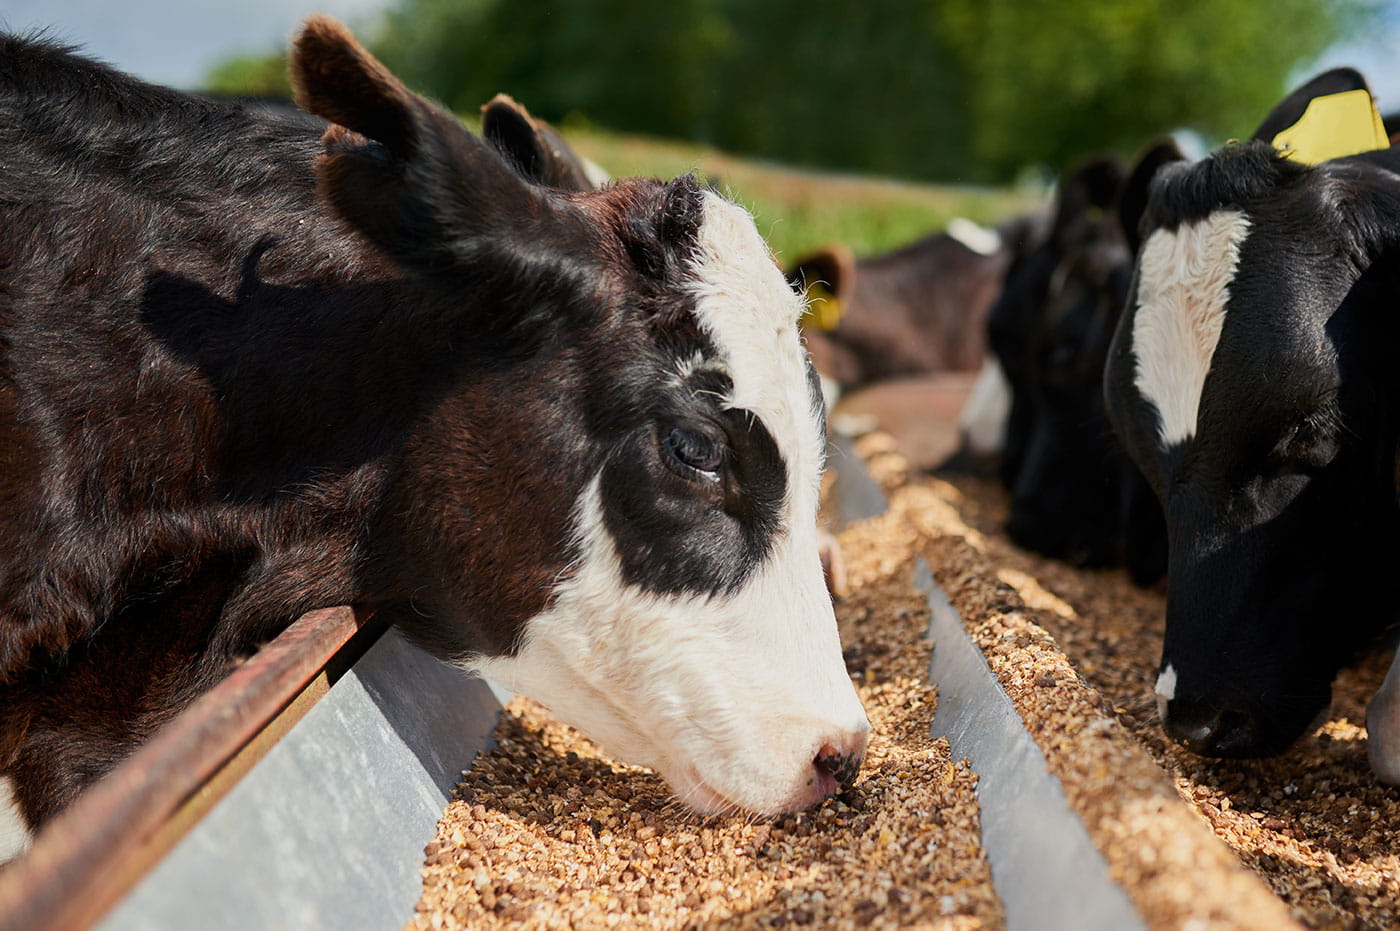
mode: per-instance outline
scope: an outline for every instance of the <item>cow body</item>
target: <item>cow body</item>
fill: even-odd
[[[1203,755],[1234,757],[1270,755],[1286,749],[1326,708],[1337,669],[1395,619],[1382,583],[1400,555],[1400,510],[1396,503],[1395,457],[1400,418],[1390,358],[1397,334],[1393,305],[1400,292],[1393,252],[1400,240],[1400,155],[1386,149],[1309,166],[1283,159],[1266,141],[1295,120],[1312,96],[1365,85],[1353,71],[1324,75],[1280,106],[1249,142],[1228,146],[1193,166],[1180,161],[1159,170],[1146,200],[1134,290],[1110,355],[1105,384],[1113,423],[1163,502],[1170,534],[1166,639],[1157,691],[1167,733]],[[1400,725],[1391,688],[1374,702],[1370,752],[1378,773],[1393,781],[1400,772]]]
[[[868,728],[844,669],[816,552],[814,519],[823,445],[821,406],[795,329],[800,307],[745,213],[690,181],[621,183],[598,192],[564,191],[515,170],[450,117],[408,92],[332,21],[310,21],[292,55],[301,104],[328,120],[196,99],[140,83],[46,44],[0,38],[0,455],[0,762],[31,825],[42,822],[243,657],[307,609],[352,601],[373,606],[440,657],[514,681],[629,759],[657,767],[692,808],[773,812],[805,806],[853,775]]]

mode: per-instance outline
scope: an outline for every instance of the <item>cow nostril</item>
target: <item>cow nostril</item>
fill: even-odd
[[[845,791],[851,788],[858,773],[863,759],[863,752],[855,752],[843,753],[829,744],[824,744],[813,761],[817,768],[833,777],[839,787],[837,791]]]

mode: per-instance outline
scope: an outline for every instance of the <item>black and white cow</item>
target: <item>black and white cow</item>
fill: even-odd
[[[1357,73],[1344,69],[1324,74],[1281,103],[1249,141],[1228,145],[1198,163],[1174,162],[1161,169],[1140,198],[1142,239],[1128,308],[1114,341],[1105,377],[1111,421],[1163,502],[1170,536],[1166,632],[1157,691],[1166,733],[1202,755],[1251,758],[1282,752],[1327,709],[1335,672],[1395,619],[1394,601],[1386,581],[1400,558],[1400,512],[1396,498],[1396,453],[1400,427],[1400,382],[1392,374],[1400,320],[1394,309],[1400,298],[1400,152],[1385,149],[1308,166],[1282,157],[1268,141],[1296,121],[1312,98],[1366,86]],[[1378,775],[1391,782],[1400,777],[1400,685],[1394,669],[1370,708],[1370,755]]]
[[[1058,188],[1050,234],[1011,268],[1002,294],[988,319],[989,342],[1009,383],[1011,400],[1000,470],[1011,496],[1006,532],[1018,545],[1083,566],[1126,565],[1140,585],[1155,582],[1165,570],[1165,536],[1160,509],[1138,471],[1113,438],[1103,406],[1102,375],[1110,341],[1127,296],[1132,254],[1116,210],[1126,174],[1116,156],[1091,159],[1065,174]],[[1155,165],[1153,148],[1134,171]]]
[[[1000,460],[1000,475],[1005,486],[1013,488],[1031,443],[1036,417],[1032,399],[1034,374],[1028,361],[1033,353],[1036,333],[1057,282],[1057,272],[1069,253],[1094,234],[1113,203],[1124,171],[1116,158],[1108,157],[1091,160],[1067,172],[1058,185],[1048,232],[1009,265],[999,296],[990,310],[986,323],[988,345],[1009,388],[1010,400]]]
[[[773,813],[803,808],[849,784],[861,759],[869,726],[847,674],[818,558],[815,519],[824,448],[823,405],[797,330],[802,307],[745,211],[687,179],[622,181],[598,191],[570,191],[508,163],[447,113],[408,91],[335,22],[311,18],[291,52],[299,103],[325,122],[152,88],[51,44],[0,36],[0,608],[0,764],[30,825],[42,823],[239,660],[307,609],[346,602],[371,605],[436,654],[541,699],[619,756],[657,768],[692,810]]]

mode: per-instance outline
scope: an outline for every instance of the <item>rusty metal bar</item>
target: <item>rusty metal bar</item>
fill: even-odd
[[[179,838],[185,829],[213,805],[382,633],[382,627],[349,607],[335,607],[307,613],[168,724],[134,754],[86,791],[42,830],[27,853],[0,872],[0,931],[66,931],[91,925],[139,879]]]

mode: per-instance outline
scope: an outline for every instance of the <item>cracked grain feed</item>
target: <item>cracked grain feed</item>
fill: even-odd
[[[1123,572],[1082,570],[1017,549],[1005,536],[1006,496],[995,482],[953,475],[948,481],[910,475],[887,437],[875,436],[862,449],[899,510],[919,529],[922,551],[1032,733],[1113,871],[1151,927],[1246,927],[1400,928],[1400,854],[1395,841],[1400,818],[1400,791],[1376,783],[1365,764],[1364,704],[1385,673],[1388,656],[1374,655],[1338,676],[1330,722],[1275,760],[1245,761],[1203,760],[1164,740],[1152,695],[1165,612],[1161,594],[1133,587]]]
[[[912,584],[913,537],[905,527],[878,518],[841,534],[852,594],[836,605],[848,664],[872,723],[872,738],[860,777],[852,791],[807,812],[765,823],[732,817],[698,818],[681,810],[656,774],[610,762],[577,733],[550,720],[541,706],[519,699],[510,705],[497,732],[497,747],[475,761],[426,849],[422,896],[410,927],[418,929],[490,927],[842,927],[979,929],[1001,927],[1005,920],[980,843],[974,772],[950,757],[947,741],[928,736],[937,693],[928,683],[927,603]]]

